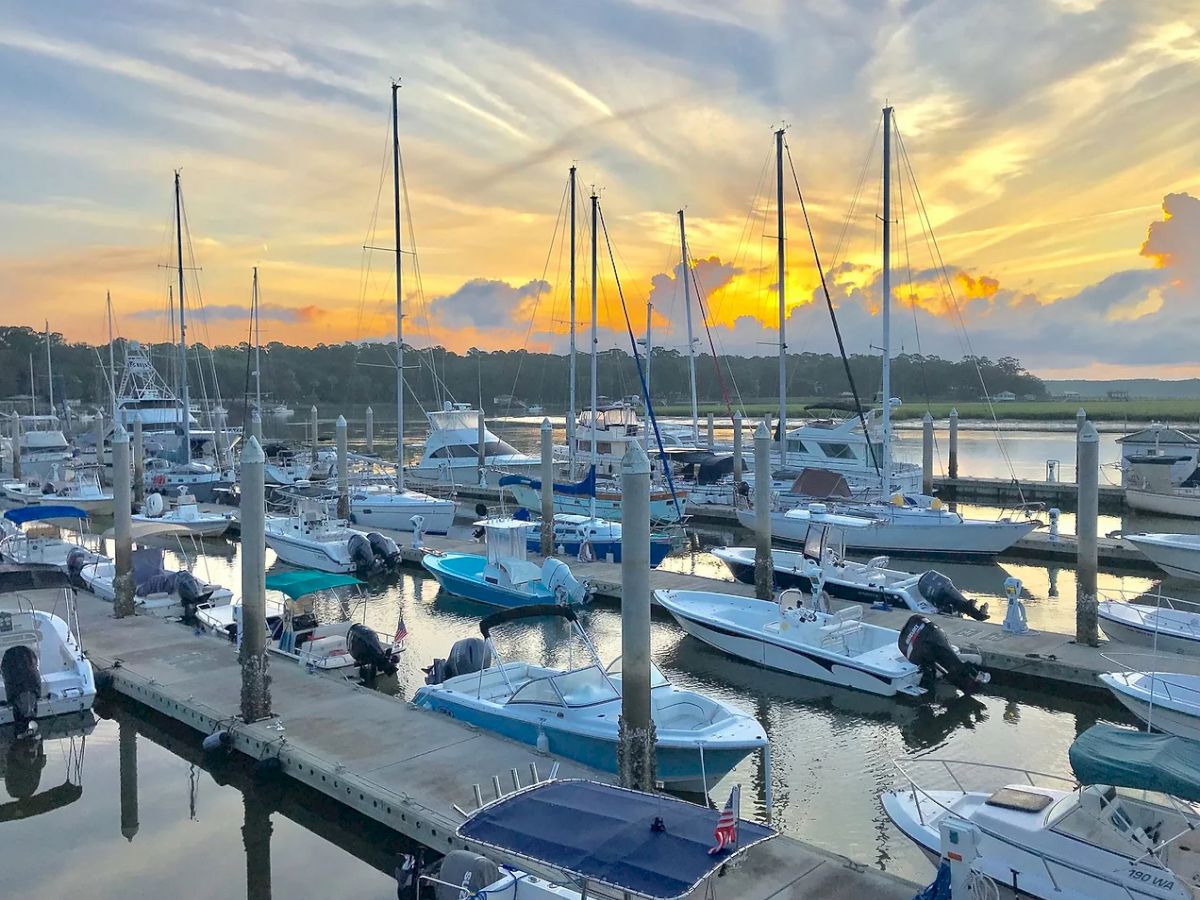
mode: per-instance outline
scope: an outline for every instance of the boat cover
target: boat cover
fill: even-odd
[[[349,575],[328,573],[314,570],[291,570],[272,573],[267,575],[265,585],[268,590],[280,591],[294,600],[306,595],[333,588],[363,584],[360,580]]]
[[[6,510],[3,517],[14,524],[23,524],[28,522],[58,519],[86,519],[90,515],[85,511],[77,507],[66,505],[37,505]]]
[[[579,878],[621,890],[649,900],[671,900],[685,895],[736,855],[776,834],[772,828],[740,819],[735,849],[710,855],[720,812],[665,795],[650,794],[582,779],[541,782],[488,804],[459,826],[458,835],[465,840],[550,867]]]
[[[554,493],[573,496],[595,496],[596,490],[596,468],[592,466],[583,480],[577,483],[562,484],[555,482],[553,486]],[[498,483],[499,487],[514,485],[526,485],[535,490],[540,490],[542,481],[521,475],[506,475],[501,477]]]
[[[1084,785],[1101,784],[1165,793],[1191,802],[1200,802],[1200,743],[1172,735],[1145,732],[1103,724],[1095,724],[1076,739],[1069,750],[1069,760],[1076,776]]]

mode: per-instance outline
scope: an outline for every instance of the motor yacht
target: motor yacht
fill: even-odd
[[[427,412],[429,431],[420,462],[407,472],[414,480],[445,485],[479,485],[482,480],[493,487],[504,472],[527,472],[536,474],[541,464],[540,459],[520,452],[484,427],[483,472],[480,468],[479,427],[483,413],[467,404],[447,402],[442,410]]]

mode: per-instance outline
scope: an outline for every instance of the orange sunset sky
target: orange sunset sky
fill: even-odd
[[[1194,2],[1137,3],[1094,0],[1016,0],[1010,3],[738,0],[608,0],[593,2],[234,2],[10,4],[0,24],[0,89],[7,120],[0,139],[0,321],[58,330],[71,340],[103,341],[105,291],[111,291],[120,335],[148,340],[166,337],[173,171],[181,168],[196,275],[188,276],[194,338],[227,344],[245,339],[251,266],[260,266],[264,340],[305,343],[384,339],[393,332],[391,257],[362,247],[391,245],[390,79],[401,77],[400,132],[421,280],[406,263],[407,339],[418,346],[565,349],[567,270],[559,216],[568,166],[577,162],[582,191],[598,186],[626,300],[639,333],[652,297],[660,342],[679,348],[685,343],[676,210],[686,207],[690,247],[718,349],[732,353],[774,353],[776,310],[773,130],[782,123],[850,350],[864,353],[879,342],[879,108],[892,102],[905,149],[896,201],[897,347],[940,355],[1013,355],[1044,376],[1194,376],[1200,293],[1200,15]],[[817,273],[788,171],[789,345],[793,351],[835,351],[824,307],[813,304]],[[601,260],[603,344],[628,347],[609,261]],[[906,172],[910,163],[946,270],[937,270]],[[586,283],[580,280],[580,319],[588,319]],[[588,269],[581,229],[581,274]]]

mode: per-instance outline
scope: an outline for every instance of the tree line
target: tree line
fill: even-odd
[[[482,405],[490,412],[506,412],[507,396],[558,411],[567,406],[570,382],[567,355],[513,350],[470,350],[460,354],[441,347],[417,350],[406,347],[405,368],[409,408],[433,408],[448,399]],[[273,342],[260,348],[262,392],[272,403],[373,405],[382,417],[394,406],[396,382],[392,349],[385,344],[320,344],[309,348]],[[970,401],[1009,392],[1019,398],[1041,399],[1047,396],[1045,384],[1013,358],[965,357],[957,361],[906,353],[892,359],[892,394],[911,404],[938,401]],[[720,357],[700,353],[696,360],[696,391],[701,402],[722,404],[728,396],[732,407],[778,397],[778,358],[774,356]],[[232,412],[253,394],[253,350],[245,345],[189,348],[189,378],[192,399],[219,397]],[[108,402],[108,346],[65,342],[61,334],[50,333],[55,399],[72,398],[94,406]],[[30,395],[30,359],[34,362],[33,391],[43,412],[49,395],[44,334],[28,327],[0,326],[0,398]],[[787,357],[788,396],[845,402],[851,387],[842,358],[833,354],[799,353]],[[648,362],[654,403],[685,404],[690,396],[687,357],[675,349],[655,348]],[[599,354],[597,391],[609,400],[642,394],[637,364],[628,352],[612,348]],[[848,362],[860,399],[866,404],[877,398],[881,377],[879,356],[854,354]],[[156,367],[170,385],[176,380],[178,350],[167,343],[149,345]],[[576,395],[583,406],[590,395],[588,356],[578,355]],[[124,354],[123,338],[113,347],[118,374]]]

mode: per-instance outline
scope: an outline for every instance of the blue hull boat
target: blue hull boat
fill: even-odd
[[[595,561],[610,561],[619,564],[622,560],[622,545],[620,541],[593,541],[587,541]],[[658,567],[673,549],[669,537],[656,538],[652,536],[650,544],[650,567]],[[563,554],[578,557],[584,541],[557,541],[554,548],[556,553],[561,549]],[[527,548],[530,552],[542,554],[540,533],[536,532],[527,538]]]
[[[426,555],[421,563],[434,577],[443,589],[452,594],[493,606],[509,608],[531,604],[555,603],[555,594],[537,582],[530,582],[517,587],[502,586],[485,580],[484,572],[489,563],[486,558],[477,555],[448,553],[441,556]]]

